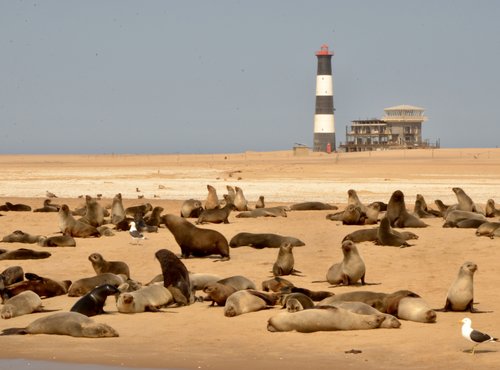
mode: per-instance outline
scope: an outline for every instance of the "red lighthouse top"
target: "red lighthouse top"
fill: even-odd
[[[321,47],[320,51],[317,51],[316,54],[317,56],[326,55],[333,55],[333,51],[331,54],[328,49],[328,45],[326,44],[322,44]]]

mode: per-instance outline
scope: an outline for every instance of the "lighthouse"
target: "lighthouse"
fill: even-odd
[[[318,62],[317,66],[316,87],[316,102],[314,120],[314,134],[313,151],[318,152],[330,152],[336,150],[335,138],[334,117],[333,92],[333,84],[331,60],[333,53],[328,50],[328,45],[322,44],[320,51],[316,52]]]

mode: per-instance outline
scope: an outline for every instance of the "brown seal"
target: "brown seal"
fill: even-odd
[[[189,199],[184,201],[181,207],[181,217],[186,218],[198,218],[202,211],[203,211],[203,207],[201,201],[193,199]]]
[[[216,281],[219,283],[231,286],[237,290],[253,289],[254,291],[256,288],[255,283],[246,277],[241,275],[234,275],[236,276],[232,276]]]
[[[119,261],[106,261],[101,254],[97,253],[91,253],[88,258],[91,263],[93,268],[97,275],[105,273],[122,274],[130,278],[130,274],[129,267],[125,262]]]
[[[497,235],[500,230],[500,222],[484,222],[477,228],[476,233],[477,236],[489,236],[487,237],[493,238]]]
[[[428,206],[423,195],[421,194],[417,194],[416,197],[416,202],[417,200],[419,202],[419,206],[426,217],[442,217],[442,212],[439,210],[434,210],[428,207]]]
[[[84,215],[80,220],[81,221],[93,226],[97,228],[98,227],[104,224],[104,220],[105,210],[95,199],[88,195],[84,198],[86,199],[86,211]]]
[[[0,249],[0,260],[14,260],[35,259],[44,259],[50,257],[51,253],[43,251],[37,251],[29,249],[23,248],[19,248],[19,249],[8,251],[4,249]]]
[[[22,281],[24,278],[24,272],[21,266],[10,266],[0,273],[0,280],[2,280],[5,286],[6,286]]]
[[[226,238],[218,231],[209,229],[199,228],[183,218],[174,215],[168,214],[162,217],[162,219],[166,226],[173,235],[181,250],[181,254],[183,258],[187,258],[192,255],[195,257],[203,257],[215,254],[221,254],[221,260],[229,260],[229,246]]]
[[[278,234],[266,233],[252,233],[242,232],[235,235],[230,241],[229,245],[233,248],[244,246],[248,246],[259,249],[266,248],[278,248],[284,243],[290,243],[295,247],[299,246],[303,246],[306,244],[304,242],[294,237],[287,236],[283,236]]]
[[[173,297],[170,291],[162,285],[154,284],[132,292],[124,292],[119,295],[116,301],[116,305],[119,312],[124,313],[138,313],[148,311],[155,312],[159,311],[159,308],[164,307],[173,302]]]
[[[15,204],[6,201],[4,206],[0,206],[0,211],[9,211],[26,212],[31,211],[31,207],[29,205],[21,204],[23,203]]]
[[[235,292],[228,297],[224,306],[224,315],[227,317],[232,317],[251,312],[255,312],[266,308],[275,305],[278,299],[278,295],[274,293],[269,293],[261,292],[249,289],[250,290],[240,290]]]
[[[111,273],[102,273],[102,274],[77,280],[71,284],[67,292],[69,297],[77,297],[82,296],[88,293],[97,286],[108,284],[118,287],[126,281],[126,275],[118,275]]]
[[[192,295],[191,285],[187,268],[177,256],[172,252],[166,249],[160,249],[155,254],[156,259],[159,261],[163,276],[164,287],[168,289],[172,293],[173,299],[178,305],[188,305],[193,303],[194,298]]]
[[[280,246],[276,262],[274,264],[272,270],[273,275],[276,276],[292,275],[296,275],[301,272],[294,269],[293,245],[289,243],[284,243]]]
[[[302,293],[291,293],[289,294],[285,294],[281,297],[283,308],[286,308],[288,312],[295,312],[315,307],[314,301],[308,296]]]
[[[425,227],[429,226],[417,217],[411,214],[407,211],[404,199],[404,195],[402,191],[396,190],[392,194],[387,207],[386,217],[388,218],[391,227],[398,227],[402,228],[409,227],[415,228]]]
[[[307,202],[295,203],[290,206],[290,210],[295,211],[301,211],[320,210],[337,210],[338,208],[337,206],[328,204],[326,203],[315,201],[309,201]]]
[[[36,275],[36,274],[27,272],[25,276],[27,280],[21,281],[10,285],[6,287],[4,292],[9,297],[17,295],[26,290],[30,290],[36,293],[41,297],[49,298],[52,297],[66,294],[72,281],[68,280],[60,281]]]
[[[342,243],[341,247],[343,255],[343,259],[342,262],[333,264],[328,270],[326,276],[327,282],[334,285],[352,285],[356,283],[360,280],[363,286],[365,283],[365,275],[366,269],[365,264],[354,242],[347,240]]]
[[[381,323],[380,328],[398,328],[402,325],[398,318],[390,314],[382,313],[369,305],[362,302],[356,302],[340,301],[330,304],[333,306],[342,308],[358,314],[368,315],[373,314],[382,314],[385,318],[383,322]]]
[[[262,289],[263,291],[267,291],[280,292],[283,288],[290,287],[290,288],[294,286],[293,283],[288,280],[281,277],[276,276],[271,279],[262,282]]]
[[[33,312],[37,312],[42,310],[42,301],[40,297],[35,292],[27,290],[7,300],[2,308],[0,312],[0,316],[4,319],[8,319],[19,316],[32,313]]]
[[[248,203],[243,193],[243,191],[240,187],[236,186],[235,189],[236,192],[234,200],[234,204],[236,208],[236,210],[241,211],[248,211]]]
[[[42,317],[34,321],[24,328],[12,328],[4,329],[1,335],[28,334],[46,334],[67,335],[75,337],[87,337],[91,338],[110,337],[118,337],[118,333],[113,328],[106,324],[101,323],[97,323],[90,318],[77,312],[61,312]]]
[[[471,220],[475,220],[479,221],[486,222],[487,220],[485,216],[479,213],[469,211],[457,210],[453,210],[446,213],[445,222],[442,226],[446,228],[449,227],[459,227],[462,221]],[[471,227],[478,227],[477,225],[475,226],[468,226]],[[462,223],[462,228],[464,227]]]
[[[123,221],[126,217],[125,210],[123,206],[122,198],[122,194],[121,193],[117,193],[114,197],[112,202],[111,215],[111,223],[115,225],[116,225]]]
[[[33,212],[58,212],[60,207],[59,205],[53,204],[51,203],[51,199],[45,199],[41,208],[34,209]]]
[[[435,311],[431,309],[427,302],[420,297],[404,297],[399,302],[396,316],[401,319],[411,321],[426,323],[432,323],[436,322],[437,316]]]
[[[100,236],[99,231],[93,226],[75,219],[71,214],[69,208],[66,204],[63,204],[58,212],[59,216],[59,226],[61,231],[64,235],[68,235],[74,237],[79,237],[83,238],[95,236]]]
[[[207,187],[208,192],[207,197],[205,201],[205,209],[212,209],[219,208],[220,204],[217,194],[216,189],[212,186],[208,184]]]
[[[125,214],[134,217],[138,214],[141,218],[142,217],[152,210],[153,208],[151,204],[149,203],[145,203],[139,205],[127,207],[125,210]]]
[[[206,295],[203,301],[211,301],[211,307],[215,304],[219,306],[224,306],[228,297],[232,294],[238,290],[232,286],[216,282],[214,283],[210,283],[206,285],[203,291]]]
[[[237,218],[246,218],[269,217],[287,217],[286,207],[277,206],[277,207],[258,208],[250,211],[245,211],[241,212],[236,215]]]
[[[496,209],[495,203],[493,199],[488,199],[486,204],[485,211],[485,216],[488,217],[499,217],[500,215],[500,210],[498,209]]]
[[[71,236],[67,235],[55,235],[57,236],[44,237],[40,238],[38,242],[38,245],[44,247],[75,247],[76,243],[75,239]]]
[[[384,246],[393,246],[402,248],[411,246],[404,237],[393,232],[388,218],[384,217],[381,221],[377,233],[377,237],[376,244]]]
[[[233,186],[227,185],[226,184],[226,188],[228,192],[228,193],[224,195],[224,199],[229,203],[234,203],[236,195],[236,192]]]
[[[323,306],[315,308],[291,313],[287,312],[280,313],[270,318],[268,321],[267,329],[272,332],[294,331],[307,333],[311,332],[322,331],[353,330],[373,329],[378,328],[385,319],[382,314],[372,315],[361,315],[341,308],[330,306]]]
[[[227,203],[223,208],[204,210],[200,215],[195,224],[212,223],[222,223],[227,224],[229,223],[228,218],[231,212],[236,209],[235,205],[231,203]]]
[[[207,273],[194,273],[190,272],[189,277],[191,284],[192,291],[202,290],[208,285],[206,284],[214,283],[222,279],[219,275]]]
[[[462,188],[458,187],[453,187],[452,190],[455,194],[457,198],[458,204],[457,209],[460,210],[465,211],[482,213],[476,205],[472,200],[465,192]]]
[[[342,225],[364,225],[365,216],[362,212],[360,207],[353,204],[348,204],[344,210],[336,213],[326,215],[326,218],[333,221],[342,221]]]
[[[153,208],[153,209],[150,216],[144,218],[145,223],[149,226],[154,226],[159,227],[162,221],[161,220],[161,214],[164,210],[164,208],[159,206],[157,206]]]
[[[422,200],[418,198],[418,194],[416,201],[415,199],[414,210],[414,215],[415,215],[419,218],[432,218],[436,217],[435,215],[427,211],[423,201]]]
[[[38,242],[44,237],[40,235],[32,235],[28,233],[26,233],[21,230],[16,230],[10,234],[7,235],[2,238],[1,242],[10,243],[20,243],[33,244]]]
[[[258,199],[256,203],[255,202],[255,207],[256,209],[261,208],[265,208],[265,202],[264,197],[262,194]]]

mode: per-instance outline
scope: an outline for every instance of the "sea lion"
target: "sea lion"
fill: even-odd
[[[500,229],[500,222],[484,222],[477,228],[476,233],[477,236],[487,236],[491,238],[495,237],[495,232]]]
[[[284,243],[280,246],[278,254],[277,259],[274,264],[272,270],[273,275],[276,276],[292,275],[296,275],[301,272],[294,269],[294,265],[293,246],[289,243]]]
[[[83,296],[74,304],[70,310],[72,312],[78,312],[89,317],[105,313],[103,307],[108,296],[113,295],[119,294],[120,292],[117,287],[109,284],[103,284],[93,289],[88,293]]]
[[[34,321],[24,328],[12,328],[4,329],[1,335],[28,334],[46,334],[67,335],[75,337],[87,337],[91,338],[110,337],[118,337],[118,333],[113,328],[106,324],[101,323],[97,323],[88,317],[77,312],[61,312],[42,317]]]
[[[58,212],[60,207],[59,205],[53,204],[51,203],[51,199],[45,199],[41,208],[34,209],[33,212]]]
[[[401,247],[402,248],[411,246],[406,240],[405,238],[393,232],[388,218],[384,217],[381,221],[377,233],[376,245]]]
[[[402,228],[409,227],[417,228],[429,226],[417,217],[411,214],[407,211],[404,199],[404,195],[402,191],[396,190],[392,194],[387,207],[386,217],[388,218],[391,227],[398,227]]]
[[[256,203],[255,202],[255,207],[256,209],[261,208],[265,208],[265,200],[263,195],[260,195],[258,199]]]
[[[20,266],[10,266],[0,273],[0,279],[3,280],[4,285],[7,286],[22,281],[24,278],[24,272],[22,267]]]
[[[44,247],[74,247],[76,246],[76,242],[74,238],[72,236],[68,235],[55,235],[57,236],[43,237],[38,240],[38,245]]]
[[[130,278],[130,274],[129,267],[125,262],[119,261],[106,261],[101,254],[97,253],[91,253],[88,258],[91,263],[93,268],[97,275],[105,273],[112,273],[117,275],[122,274]]]
[[[147,311],[158,312],[160,307],[164,307],[173,302],[173,297],[171,292],[161,284],[154,284],[135,291],[122,293],[117,297],[116,304],[118,311],[122,313],[138,313]]]
[[[319,210],[335,210],[339,208],[335,205],[331,205],[326,203],[315,201],[310,201],[308,202],[304,202],[292,204],[290,207],[290,210],[295,211],[300,211]]]
[[[363,229],[357,230],[348,234],[344,237],[342,241],[349,240],[353,241],[355,243],[359,243],[367,241],[377,242],[379,226],[375,228],[367,229]],[[412,232],[406,231],[402,231],[400,232],[394,229],[391,229],[391,232],[397,235],[406,240],[418,239],[418,235]]]
[[[452,210],[446,214],[445,222],[442,227],[457,227],[458,223],[465,220],[480,220],[486,222],[487,220],[485,216],[479,213],[469,211],[457,210]]]
[[[423,202],[419,199],[418,198],[415,200],[414,209],[414,215],[415,215],[419,218],[432,218],[436,217],[436,216],[430,213],[425,210]]]
[[[417,214],[420,218],[443,217],[441,211],[433,210],[428,207],[424,197],[422,194],[417,194],[416,197],[416,201],[414,209],[414,213],[417,213]],[[418,206],[420,209],[420,211],[415,210]],[[419,212],[422,215],[418,215]],[[418,200],[418,205],[417,203]]]
[[[236,208],[236,210],[241,211],[248,211],[248,203],[243,193],[243,191],[240,187],[236,186],[235,187],[235,192],[236,192],[234,200],[234,204]]]
[[[168,289],[172,293],[173,299],[178,305],[188,305],[192,303],[194,299],[192,296],[191,285],[187,268],[177,256],[172,252],[166,249],[160,249],[155,254],[156,259],[159,261],[163,275],[164,287]]]
[[[288,312],[295,312],[300,311],[306,309],[314,308],[315,306],[314,302],[311,298],[306,295],[302,293],[291,293],[289,294],[282,295],[282,302],[283,308],[286,308]]]
[[[112,202],[111,215],[111,223],[115,225],[119,224],[121,221],[125,220],[126,216],[122,201],[122,197],[121,193],[117,193],[114,197]]]
[[[234,201],[236,196],[236,192],[233,186],[227,185],[226,184],[226,188],[228,192],[228,193],[224,195],[224,199],[229,203],[233,203],[234,205]]]
[[[478,268],[475,263],[469,261],[464,263],[463,263],[459,270],[457,277],[448,290],[445,306],[441,309],[436,311],[466,311],[468,310],[472,313],[484,312],[477,310],[472,306],[474,305],[473,296],[473,277]]]
[[[231,212],[236,209],[235,205],[231,203],[227,203],[223,208],[209,209],[202,212],[195,224],[212,223],[222,223],[227,224],[229,223],[228,218]]]
[[[212,301],[210,306],[214,306],[216,304],[219,306],[224,306],[228,297],[238,290],[232,286],[216,282],[212,283],[208,283],[203,290],[207,297],[204,297],[204,301]]]
[[[10,202],[5,202],[5,208],[2,207],[0,210],[5,211],[12,211],[23,212],[27,212],[32,210],[30,206],[28,205],[23,204],[19,203],[20,204],[14,204]]]
[[[284,287],[279,291],[283,294],[297,293],[301,293],[309,297],[310,298],[314,301],[320,301],[326,298],[334,295],[335,294],[329,291],[313,291],[306,288],[292,286],[290,287]]]
[[[230,286],[237,290],[241,290],[250,289],[255,290],[256,288],[255,283],[249,279],[243,276],[239,275],[235,275],[235,276],[228,277],[217,281],[219,283]]]
[[[365,216],[362,212],[360,207],[353,204],[348,204],[344,210],[340,212],[335,213],[326,215],[326,218],[333,221],[342,221],[342,225],[364,225]]]
[[[396,316],[401,319],[411,321],[427,323],[432,323],[436,322],[437,315],[435,311],[431,309],[429,305],[422,298],[418,297],[404,297],[399,302]]]
[[[0,260],[14,260],[35,259],[44,259],[50,257],[51,253],[44,251],[37,251],[29,249],[23,248],[19,248],[19,249],[8,251],[4,249],[0,249]]]
[[[280,292],[283,288],[290,287],[290,288],[294,286],[292,282],[288,281],[288,280],[278,276],[276,276],[271,279],[262,282],[262,289],[263,291],[267,291]]]
[[[499,217],[500,215],[500,210],[498,209],[496,209],[495,203],[493,199],[488,199],[486,204],[485,211],[485,216],[488,217]]]
[[[473,212],[482,213],[481,211],[472,200],[465,192],[462,188],[458,187],[453,187],[452,190],[455,194],[457,198],[458,202],[457,210],[458,209],[459,210]]]
[[[360,280],[363,286],[365,283],[365,275],[366,269],[365,264],[354,242],[347,240],[342,243],[341,247],[343,255],[343,259],[342,262],[333,264],[328,270],[326,276],[327,282],[333,285],[352,285],[356,283]]]
[[[32,313],[33,312],[37,312],[42,310],[42,301],[40,297],[35,292],[27,290],[7,300],[1,310],[0,315],[3,319],[8,319],[19,316]]]
[[[208,192],[207,197],[205,201],[205,209],[214,209],[219,208],[220,204],[217,194],[216,189],[212,186],[207,184],[207,188]]]
[[[181,217],[186,218],[198,218],[202,211],[203,211],[203,207],[201,201],[193,199],[189,199],[184,201],[181,207]]]
[[[68,290],[68,296],[73,297],[77,297],[82,296],[88,293],[97,286],[108,284],[117,287],[126,281],[126,275],[118,275],[111,273],[103,273],[98,275],[77,280],[71,284]]]
[[[259,208],[249,211],[245,211],[241,212],[236,215],[237,218],[246,218],[269,217],[287,217],[286,207],[277,206],[275,207]]]
[[[206,284],[214,283],[222,279],[219,275],[206,273],[193,273],[189,272],[189,277],[191,284],[192,291],[202,290],[208,285]]]
[[[162,217],[162,219],[166,226],[174,236],[175,239],[181,249],[181,254],[183,258],[188,258],[191,254],[195,257],[203,257],[215,254],[220,254],[221,260],[225,261],[230,259],[229,252],[229,246],[226,238],[219,232],[215,230],[199,228],[183,218],[174,215],[168,214]]]
[[[242,232],[237,234],[230,240],[229,245],[233,248],[244,246],[248,246],[259,249],[266,248],[278,248],[284,243],[289,243],[295,247],[299,246],[303,246],[306,244],[304,242],[294,237],[278,235],[279,234],[265,233],[252,233]]]
[[[145,215],[153,209],[152,205],[150,203],[146,203],[144,204],[127,207],[125,210],[125,214],[134,217],[137,215],[141,215],[141,217]]]
[[[28,233],[26,233],[20,230],[16,230],[10,234],[7,235],[2,238],[1,242],[8,243],[20,243],[33,244],[38,242],[42,237],[41,235],[32,235]]]
[[[380,328],[398,328],[401,326],[401,322],[393,315],[382,313],[369,305],[362,302],[339,301],[331,303],[331,306],[339,307],[358,314],[367,315],[380,314],[384,316],[385,320],[381,323]]]
[[[68,280],[61,281],[39,276],[37,274],[26,272],[25,276],[27,280],[20,281],[5,287],[4,293],[9,297],[12,297],[19,294],[24,291],[30,290],[36,293],[41,297],[48,298],[66,294],[72,281]]]
[[[240,290],[235,292],[228,297],[224,306],[224,315],[227,317],[232,317],[251,312],[255,312],[276,304],[278,297],[275,293],[266,293],[249,289],[251,290]]]
[[[64,235],[68,235],[74,237],[79,237],[84,238],[96,236],[100,236],[99,231],[93,226],[75,219],[71,214],[69,208],[66,204],[63,204],[58,212],[59,216],[59,226],[61,231]]]
[[[149,226],[159,227],[161,223],[161,214],[164,210],[164,208],[159,206],[157,206],[153,208],[153,209],[150,216],[144,218],[145,223]]]
[[[382,314],[372,315],[361,315],[341,308],[330,306],[324,306],[315,308],[291,313],[287,312],[280,313],[271,317],[268,321],[267,329],[272,332],[293,331],[308,333],[312,332],[321,331],[352,330],[373,329],[378,328],[385,319]]]
[[[445,213],[446,214],[448,210],[451,206],[449,205],[444,204],[441,200],[438,199],[434,201],[435,205],[437,206],[440,213],[441,213],[441,217],[445,217]]]
[[[94,199],[91,196],[87,195],[85,196],[86,202],[86,212],[80,221],[96,227],[96,228],[104,224],[104,217],[105,211],[103,207]]]

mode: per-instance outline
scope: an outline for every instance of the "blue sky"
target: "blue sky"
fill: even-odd
[[[333,62],[336,144],[345,140],[345,128],[352,120],[381,117],[385,107],[407,104],[423,107],[429,119],[423,125],[423,137],[432,141],[440,139],[442,147],[497,147],[500,143],[500,124],[496,109],[500,102],[500,2],[494,1],[155,1],[0,1],[0,148],[0,153],[216,153],[290,149],[295,142],[312,145],[317,58],[314,53],[326,42],[334,52]]]

